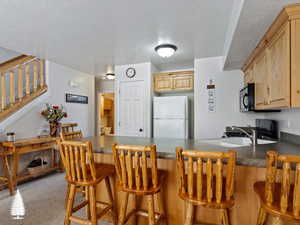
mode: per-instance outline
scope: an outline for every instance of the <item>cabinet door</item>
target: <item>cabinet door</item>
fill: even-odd
[[[192,90],[193,88],[193,76],[192,74],[190,75],[179,75],[173,76],[173,89],[176,90]]]
[[[168,75],[155,75],[154,78],[154,82],[155,90],[156,92],[171,91],[172,89],[172,80],[170,76]]]
[[[250,66],[245,72],[244,79],[244,83],[245,85],[249,83],[254,83],[254,77],[253,70],[253,66]]]
[[[274,36],[271,40],[267,48],[267,56],[269,75],[269,84],[267,85],[268,103],[272,108],[283,107],[290,107],[290,28],[289,23],[286,23]]]
[[[266,51],[263,51],[256,59],[254,63],[254,70],[255,90],[255,109],[266,109],[267,107],[267,88],[268,78],[267,71],[268,73],[267,66],[267,62]]]

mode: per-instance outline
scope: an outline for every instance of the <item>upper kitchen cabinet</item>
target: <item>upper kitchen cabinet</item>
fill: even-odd
[[[254,83],[254,79],[253,66],[250,67],[245,71],[244,82],[245,85],[250,83]]]
[[[251,75],[251,67],[253,72],[253,83],[255,83],[255,89],[256,109],[260,110],[265,109],[276,109],[290,107],[300,107],[300,5],[293,5],[285,7],[276,19],[250,56],[246,62],[242,69],[245,74],[245,82],[249,82]]]
[[[154,76],[154,88],[156,92],[160,92],[171,91],[172,89],[172,80],[168,74],[157,74],[155,75]]]
[[[258,56],[253,64],[253,78],[255,85],[255,108],[259,110],[260,109],[264,109],[268,103],[267,83],[268,78],[267,69],[267,56],[266,51],[262,51]]]
[[[194,72],[192,71],[184,71],[182,72],[172,72],[168,73],[156,74],[153,75],[154,79],[154,88],[155,92],[159,92],[178,91],[188,91],[193,90],[194,82]]]
[[[283,25],[270,41],[267,48],[267,52],[268,72],[269,78],[267,83],[268,103],[271,107],[277,108],[290,106],[290,79],[291,75],[290,70],[290,25],[288,21],[287,23]]]

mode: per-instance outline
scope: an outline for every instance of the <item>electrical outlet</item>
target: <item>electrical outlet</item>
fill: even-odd
[[[290,128],[291,126],[291,122],[288,118],[287,123],[287,128]]]

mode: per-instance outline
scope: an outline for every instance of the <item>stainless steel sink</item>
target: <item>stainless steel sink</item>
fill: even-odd
[[[250,146],[251,144],[251,142],[249,138],[243,137],[230,137],[228,138],[217,139],[207,140],[203,140],[203,142],[215,145],[226,147],[239,147]],[[276,143],[276,141],[273,141],[261,139],[257,139],[257,144],[269,144]]]

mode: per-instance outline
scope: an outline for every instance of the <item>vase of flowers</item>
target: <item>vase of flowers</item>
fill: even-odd
[[[47,104],[46,105],[46,109],[41,112],[41,115],[49,122],[50,132],[50,136],[59,136],[60,128],[60,122],[62,119],[67,117],[67,113],[64,110],[63,106],[58,106]]]

